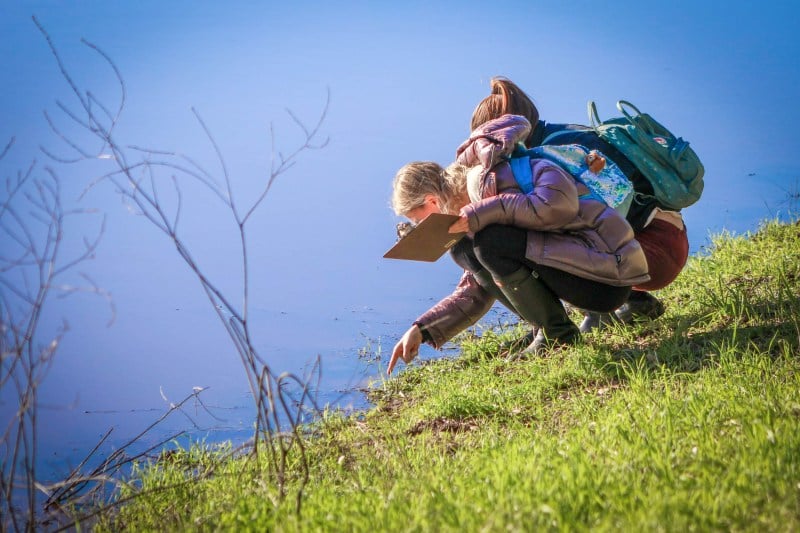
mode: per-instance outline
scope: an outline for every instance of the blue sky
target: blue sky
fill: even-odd
[[[596,100],[602,117],[615,114],[615,100],[628,99],[691,142],[706,166],[706,190],[701,201],[684,212],[694,253],[708,243],[708,235],[726,229],[741,232],[788,207],[787,198],[798,191],[798,160],[794,130],[799,121],[800,27],[792,2],[560,2],[510,1],[503,11],[485,2],[144,2],[58,1],[5,2],[0,20],[0,118],[0,141],[16,136],[16,147],[0,165],[4,178],[36,160],[51,165],[61,178],[67,203],[96,208],[107,215],[107,228],[96,259],[81,269],[113,294],[118,313],[116,324],[106,329],[107,310],[101,300],[82,297],[53,302],[49,323],[67,315],[71,328],[43,393],[51,404],[118,409],[161,405],[160,385],[179,395],[196,385],[211,386],[223,404],[246,389],[243,372],[203,295],[170,244],[140,217],[131,214],[110,185],[93,188],[81,201],[77,197],[102,166],[102,161],[67,167],[48,162],[38,149],[65,150],[49,131],[41,111],[57,115],[56,99],[75,104],[31,15],[47,29],[77,82],[110,103],[120,94],[109,68],[79,41],[82,37],[102,48],[115,62],[123,76],[128,97],[117,134],[122,143],[187,153],[218,175],[219,165],[190,108],[197,108],[223,152],[239,199],[252,198],[270,165],[270,124],[274,125],[279,150],[289,151],[300,138],[285,108],[310,124],[318,118],[330,90],[330,106],[321,132],[331,140],[324,149],[308,153],[276,183],[251,227],[252,303],[260,326],[259,347],[280,366],[294,371],[320,353],[331,375],[347,375],[357,363],[352,353],[367,341],[387,351],[412,319],[451,289],[459,271],[447,258],[433,265],[385,261],[380,255],[392,244],[395,218],[388,205],[392,175],[407,161],[428,159],[448,163],[467,134],[471,110],[487,93],[493,75],[506,75],[528,91],[547,121],[586,123],[586,100]],[[196,255],[225,290],[237,291],[236,245],[230,221],[208,195],[188,187],[183,230]],[[96,219],[75,224],[72,236],[96,230]],[[72,134],[68,121],[58,124]]]

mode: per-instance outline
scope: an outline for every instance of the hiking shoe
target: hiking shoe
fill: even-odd
[[[581,333],[578,327],[572,324],[572,328],[562,332],[554,338],[550,339],[546,337],[542,328],[539,329],[533,341],[522,351],[510,357],[512,359],[523,359],[532,356],[543,356],[556,349],[576,345],[581,339]]]
[[[650,293],[642,291],[632,291],[627,301],[619,308],[615,312],[616,317],[622,322],[626,324],[642,320],[653,320],[661,316],[665,311],[664,304]]]
[[[584,319],[580,325],[578,330],[582,333],[587,333],[595,329],[601,331],[613,322],[619,321],[614,313],[601,313],[586,311],[584,311]]]

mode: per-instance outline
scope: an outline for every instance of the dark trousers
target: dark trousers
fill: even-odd
[[[463,237],[450,251],[452,257],[459,266],[473,273],[486,269],[496,280],[518,271],[521,267],[527,267],[537,274],[540,281],[552,292],[555,299],[560,299],[582,309],[599,312],[611,312],[624,303],[631,291],[631,287],[618,287],[586,279],[558,269],[538,264],[526,258],[527,240],[527,230],[513,226],[501,225],[490,225],[475,234],[473,238]]]

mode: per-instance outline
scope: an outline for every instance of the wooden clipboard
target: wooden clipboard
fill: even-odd
[[[432,213],[421,222],[384,254],[383,258],[411,260],[431,262],[435,262],[464,236],[467,232],[455,233],[448,233],[448,228],[461,217],[457,215],[451,215],[436,213]]]

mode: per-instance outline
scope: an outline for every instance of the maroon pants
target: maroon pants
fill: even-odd
[[[647,282],[634,287],[635,290],[646,291],[651,291],[663,288],[673,281],[684,267],[688,258],[689,245],[685,226],[682,230],[664,220],[654,219],[650,224],[635,235],[645,254],[651,279]]]

